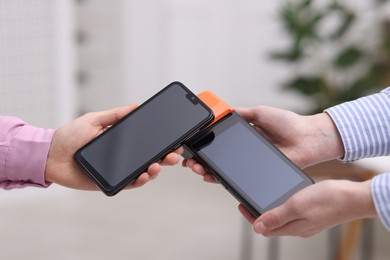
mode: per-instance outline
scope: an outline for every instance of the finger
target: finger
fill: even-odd
[[[149,166],[147,170],[147,174],[152,178],[154,179],[161,171],[161,169],[162,169],[160,164],[158,163],[153,163],[153,164]]]
[[[205,174],[203,178],[205,182],[216,184],[220,184],[219,183],[212,175],[208,174]]]
[[[160,162],[161,165],[176,165],[179,161],[179,155],[183,153],[184,151],[185,150],[181,147],[178,148],[164,157]]]
[[[256,219],[253,216],[245,207],[244,205],[240,204],[238,207],[238,208],[240,212],[245,218],[246,220],[252,224],[253,224]]]
[[[294,220],[298,219],[294,213],[294,211],[290,209],[288,202],[267,212],[262,215],[254,222],[254,226],[255,232],[263,234],[265,233],[281,227],[286,224]]]
[[[320,229],[315,229],[309,226],[308,225],[307,220],[302,219],[298,220],[292,221],[276,229],[261,234],[268,237],[273,236],[297,236],[306,238],[311,236],[314,235],[320,231],[322,230]]]
[[[262,129],[262,126],[264,126],[264,123],[259,121],[263,118],[259,118],[259,115],[262,115],[267,116],[267,113],[263,113],[259,112],[260,107],[255,108],[235,108],[235,109],[245,120],[253,125],[257,131],[264,135],[266,138],[271,139],[269,135]],[[261,109],[262,111],[266,109],[265,107],[261,107]],[[258,125],[260,124],[261,126]]]
[[[255,110],[256,109],[250,108],[235,108],[234,110],[242,116],[246,121],[251,122],[255,122],[257,118],[257,114]]]
[[[177,153],[171,153],[167,155],[160,163],[162,165],[176,165],[179,161],[179,157]]]
[[[183,160],[183,164],[182,162],[183,167],[186,167],[191,168],[192,171],[197,174],[203,176],[203,178],[205,182],[214,183],[219,183],[203,166],[192,159],[186,159],[188,160]]]
[[[204,175],[208,174],[208,172],[201,164],[197,163],[195,163],[191,168],[193,172],[194,172],[202,176],[206,176]]]
[[[182,162],[186,164],[184,165],[183,166],[193,169],[192,168],[197,162],[193,159],[187,159]]]
[[[127,189],[137,188],[142,186],[148,182],[151,178],[149,174],[145,172],[143,173],[138,177],[136,181],[128,185],[126,188]]]
[[[102,126],[109,126],[115,123],[121,119],[136,108],[139,105],[134,104],[130,104],[132,105],[116,108],[114,108],[109,110],[98,112],[96,113],[97,117],[95,122],[93,122],[97,125]]]
[[[147,172],[142,173],[137,179],[137,180],[130,184],[126,187],[128,189],[133,188],[137,188],[142,186],[147,183],[147,182],[156,178],[161,171],[161,167],[160,164],[156,163],[154,163],[148,167]]]
[[[180,147],[173,151],[175,153],[181,155],[184,151],[184,149],[181,145]]]
[[[187,167],[187,159],[184,159],[182,162],[182,167]]]

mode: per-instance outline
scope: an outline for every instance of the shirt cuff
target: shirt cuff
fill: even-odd
[[[50,129],[46,130],[28,125],[22,125],[12,139],[7,158],[6,172],[7,180],[1,183],[1,186],[5,189],[22,188],[28,186],[47,187],[51,184],[45,181],[45,170],[47,158],[54,132],[55,131]]]
[[[371,191],[375,206],[377,212],[381,221],[388,231],[390,231],[390,173],[386,173],[374,177],[371,184]]]
[[[348,162],[364,158],[381,156],[390,154],[390,100],[384,92],[368,96],[349,102],[343,103],[325,110],[330,116],[334,122],[341,136],[345,150],[345,154],[341,161]]]

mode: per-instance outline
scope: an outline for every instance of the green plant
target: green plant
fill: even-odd
[[[389,2],[385,0],[375,0],[363,11],[356,10],[342,1],[331,0],[326,4],[320,5],[311,0],[285,1],[279,12],[279,16],[289,38],[289,45],[283,50],[271,53],[271,58],[286,62],[291,65],[292,76],[283,85],[283,89],[296,91],[312,99],[313,106],[308,113],[315,113],[336,104],[363,96],[387,86],[390,81],[390,19],[382,14],[383,6]]]

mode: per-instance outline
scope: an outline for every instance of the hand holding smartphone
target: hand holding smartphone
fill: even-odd
[[[296,166],[276,147],[228,105],[213,94],[209,92],[199,96],[213,109],[216,118],[222,118],[183,144],[186,152],[182,155],[186,158],[192,157],[205,167],[227,190],[243,204],[254,217],[258,217],[262,213],[283,203],[297,191],[313,183],[311,179]],[[224,116],[220,117],[221,112]]]
[[[180,82],[173,82],[152,97],[96,138],[78,150],[75,154],[75,160],[87,173],[104,193],[109,196],[115,195],[128,184],[132,182],[153,163],[158,161],[181,144],[192,135],[203,128],[213,120],[213,112],[194,94]]]

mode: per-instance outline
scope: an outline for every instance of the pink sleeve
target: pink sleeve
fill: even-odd
[[[45,168],[47,157],[54,131],[50,129],[46,130],[28,125],[21,120],[13,117],[0,116],[0,188],[7,189],[21,188],[29,186],[46,187],[51,183],[45,182],[44,175]]]

